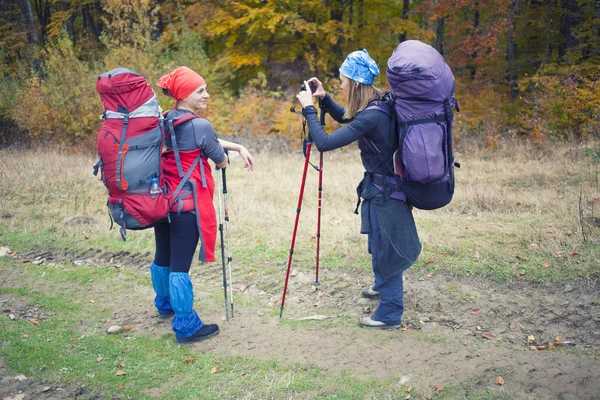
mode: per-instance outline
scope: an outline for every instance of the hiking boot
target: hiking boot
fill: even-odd
[[[359,321],[359,325],[362,327],[372,328],[379,329],[397,329],[401,327],[401,325],[389,325],[379,321],[374,320],[370,317],[362,317]]]
[[[361,292],[363,297],[368,298],[375,298],[379,297],[379,292],[373,289],[374,286],[370,286],[370,287],[363,288]]]
[[[175,315],[176,314],[172,311],[167,311],[169,312],[158,312],[158,317],[163,320],[169,319]]]
[[[214,324],[205,325],[192,335],[188,337],[176,337],[176,342],[179,344],[186,344],[201,341],[215,336],[219,333],[219,329],[218,325]]]

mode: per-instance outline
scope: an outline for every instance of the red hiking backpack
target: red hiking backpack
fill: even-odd
[[[126,241],[126,229],[137,230],[146,229],[167,218],[169,205],[164,193],[165,189],[161,156],[165,137],[161,110],[154,92],[144,77],[126,68],[117,68],[99,76],[96,84],[97,90],[104,105],[103,124],[98,132],[97,145],[99,160],[94,169],[94,176],[101,170],[101,179],[109,192],[107,204],[111,218],[111,229],[113,220],[121,226],[120,231],[122,238]],[[151,194],[151,183],[155,184]]]

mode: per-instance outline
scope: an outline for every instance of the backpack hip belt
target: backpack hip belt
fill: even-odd
[[[402,190],[401,183],[398,178],[386,175],[374,173],[367,172],[371,178],[371,183],[386,196],[386,199],[389,198],[402,201],[406,201],[406,197]]]

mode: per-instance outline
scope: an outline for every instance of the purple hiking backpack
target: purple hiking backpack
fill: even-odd
[[[454,96],[455,86],[455,79],[444,59],[433,47],[417,40],[408,40],[399,44],[388,60],[387,76],[393,101],[394,113],[387,107],[380,105],[374,107],[391,115],[398,145],[394,155],[394,174],[400,190],[406,195],[407,202],[420,209],[431,210],[443,207],[451,201],[454,193],[454,167],[460,165],[454,162],[453,145],[453,128],[454,110],[459,111],[458,104]]]

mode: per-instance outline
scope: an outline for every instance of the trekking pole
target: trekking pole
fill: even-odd
[[[301,213],[301,208],[304,190],[308,167],[310,155],[312,140],[309,135],[308,139],[303,139],[306,146],[305,161],[298,203],[293,231],[291,244],[284,287],[284,288],[280,310],[280,319],[283,313],[289,277],[295,243],[296,236],[300,213]]]
[[[319,265],[320,243],[320,236],[321,220],[322,198],[322,187],[323,165],[323,153],[320,152],[319,170],[318,197],[318,209],[317,211],[318,215],[317,219],[316,250],[316,276],[314,284],[316,286],[320,286],[319,277]]]
[[[218,201],[219,205],[218,209],[219,225],[221,247],[222,269],[223,279],[224,299],[226,318],[227,321],[229,318],[229,305],[227,295],[227,282],[225,262],[225,250],[224,246],[223,223],[222,213],[221,192],[218,190],[221,185],[220,178],[219,169],[217,166],[217,183]],[[225,169],[222,169],[224,173]]]
[[[232,259],[230,246],[228,224],[229,226],[229,218],[227,198],[226,169],[222,169],[222,183],[224,211],[225,229],[226,242],[227,250],[227,257],[229,273],[230,302],[231,313],[232,319],[234,316],[234,301],[233,294],[232,271]]]

